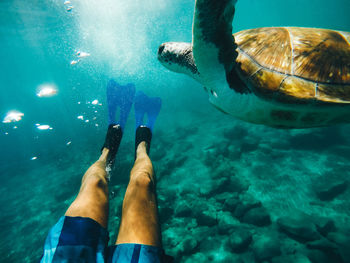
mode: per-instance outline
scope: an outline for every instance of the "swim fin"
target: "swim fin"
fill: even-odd
[[[107,93],[108,115],[108,124],[119,124],[123,130],[125,126],[127,121],[127,119],[129,114],[134,100],[135,94],[135,85],[131,83],[124,86],[118,84],[115,80],[111,79],[107,85]],[[120,116],[119,121],[115,121],[116,113],[118,106],[120,109]]]
[[[144,93],[142,91],[138,91],[135,97],[135,102],[134,106],[135,110],[136,130],[139,126],[144,125],[150,129],[152,132],[157,117],[160,111],[161,107],[161,98],[159,97],[149,97]],[[144,124],[144,116],[147,114],[148,119],[147,124]]]
[[[152,137],[152,131],[157,117],[160,111],[161,107],[161,98],[157,97],[152,97],[154,98],[148,97],[144,92],[138,91],[135,98],[135,102],[134,106],[135,110],[136,130],[135,143],[135,160],[136,158],[136,154],[138,145],[143,141],[147,142],[146,143],[146,151],[149,155],[151,141]],[[144,117],[147,112],[148,120],[146,125],[144,125]]]

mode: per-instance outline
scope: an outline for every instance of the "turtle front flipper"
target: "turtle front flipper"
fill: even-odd
[[[236,50],[236,46],[234,38],[232,34],[232,21],[234,16],[236,0],[196,0],[193,27],[193,51],[194,59],[199,71],[205,77],[205,81],[210,87],[214,80],[216,81],[227,82],[231,75],[235,65],[235,60],[238,54]]]

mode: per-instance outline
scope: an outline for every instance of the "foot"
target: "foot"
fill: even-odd
[[[116,124],[110,124],[108,128],[105,140],[105,142],[102,148],[102,153],[105,153],[104,149],[108,149],[108,151],[106,163],[108,165],[113,165],[115,158],[117,152],[122,138],[122,134],[123,134],[121,126]]]

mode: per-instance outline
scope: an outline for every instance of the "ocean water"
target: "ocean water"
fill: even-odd
[[[64,0],[34,0],[30,1],[2,0],[0,4],[0,113],[2,120],[11,109],[24,113],[20,122],[0,123],[0,238],[0,262],[37,262],[41,255],[45,237],[50,228],[65,211],[76,195],[85,170],[98,158],[107,127],[106,84],[111,77],[122,84],[131,82],[148,95],[161,97],[163,105],[154,130],[151,153],[157,176],[157,185],[164,249],[179,262],[301,262],[323,263],[350,262],[350,191],[349,187],[350,153],[349,125],[303,130],[281,130],[245,123],[223,114],[210,105],[204,87],[188,77],[168,71],[157,60],[157,48],[162,42],[173,41],[190,42],[194,0],[134,0],[70,0],[71,4],[64,4]],[[233,24],[234,32],[255,27],[272,26],[295,26],[327,28],[350,31],[350,5],[348,0],[320,1],[278,0],[239,0]],[[109,227],[111,242],[115,241],[121,212],[121,206],[134,156],[134,111],[129,117],[110,183],[111,198]],[[50,97],[37,97],[41,85],[57,88],[57,95]],[[50,129],[38,129],[39,125],[49,125]]]

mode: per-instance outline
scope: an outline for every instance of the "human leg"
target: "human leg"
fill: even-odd
[[[162,247],[161,234],[159,223],[158,208],[156,194],[156,186],[153,168],[151,161],[148,155],[151,141],[153,124],[160,110],[161,104],[160,98],[150,98],[140,91],[135,98],[135,117],[137,126],[135,144],[135,162],[131,171],[129,183],[124,198],[122,212],[122,217],[118,236],[116,244],[131,243],[135,243],[159,247]],[[151,127],[142,126],[143,118],[146,112],[149,118],[153,120]]]
[[[108,187],[106,167],[107,158],[109,151],[109,149],[104,148],[102,153],[99,159],[87,170],[82,179],[82,181],[78,196],[69,207],[64,216],[79,217],[87,217],[92,219],[99,223],[102,227],[106,228],[108,223]]]
[[[123,202],[122,215],[122,219],[116,244],[129,243],[135,243],[161,247],[161,238],[158,213],[154,173],[152,164],[146,152],[146,142],[141,142],[137,148],[137,157],[133,168],[130,175],[130,179]]]

